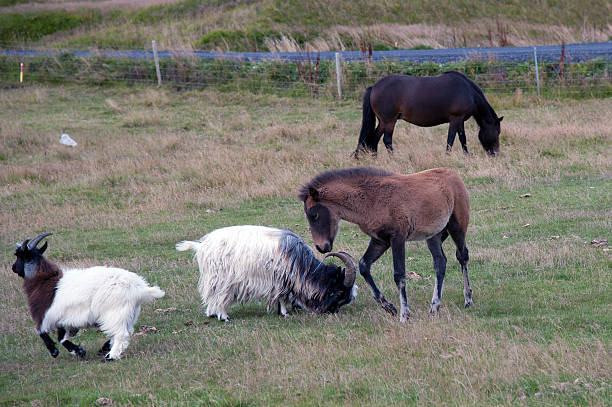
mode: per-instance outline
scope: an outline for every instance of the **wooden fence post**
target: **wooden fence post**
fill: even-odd
[[[161,76],[159,64],[159,60],[157,51],[156,42],[155,40],[152,40],[152,45],[153,53],[155,64],[157,77],[158,83],[158,87],[161,86]]]
[[[337,77],[337,83],[338,99],[342,99],[341,78],[340,56],[338,52],[337,51],[335,54],[336,71]]]
[[[537,92],[538,98],[540,95],[540,90],[539,71],[538,64],[536,47],[533,47],[534,58],[536,73]]]

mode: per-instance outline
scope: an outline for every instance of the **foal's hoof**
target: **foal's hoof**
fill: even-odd
[[[384,310],[393,316],[395,316],[397,315],[397,311],[393,304],[385,300],[384,299],[381,303],[382,306]]]
[[[440,307],[440,302],[432,302],[431,304],[429,313],[431,317],[433,317],[437,315]]]

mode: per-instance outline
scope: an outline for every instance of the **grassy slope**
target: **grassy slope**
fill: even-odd
[[[194,47],[207,49],[242,50],[262,49],[271,46],[264,43],[267,38],[278,45],[281,32],[303,45],[308,43],[318,49],[343,45],[354,49],[359,47],[359,42],[364,39],[378,48],[405,47],[424,45],[436,47],[447,46],[497,45],[503,42],[516,45],[543,43],[576,42],[596,40],[604,41],[610,38],[610,3],[605,1],[566,1],[530,2],[523,0],[502,3],[491,0],[465,0],[439,3],[423,1],[399,2],[386,1],[380,2],[337,0],[332,2],[319,0],[305,2],[295,1],[257,0],[252,1],[188,0],[175,4],[153,6],[139,10],[109,9],[99,10],[93,13],[102,19],[97,25],[91,19],[92,12],[84,9],[72,11],[82,23],[81,28],[57,34],[43,39],[44,44],[54,43],[89,46],[144,47],[154,38],[164,47]],[[40,16],[52,11],[34,12]],[[37,35],[29,34],[29,38],[38,39]],[[414,43],[409,37],[417,38]]]
[[[460,171],[471,193],[472,217],[468,239],[475,308],[463,310],[461,278],[450,242],[444,245],[450,261],[440,317],[432,320],[426,316],[433,282],[431,259],[423,242],[408,244],[407,269],[424,277],[409,282],[409,303],[415,316],[404,326],[376,306],[363,282],[357,302],[335,315],[317,317],[300,313],[285,321],[256,304],[233,307],[230,325],[204,318],[196,291],[197,271],[189,255],[173,251],[174,243],[229,224],[265,224],[291,228],[311,244],[306,220],[294,195],[298,186],[322,169],[355,165],[348,155],[355,145],[360,121],[357,103],[203,91],[175,93],[161,89],[56,87],[5,90],[0,95],[4,108],[0,113],[0,255],[6,264],[0,298],[4,311],[0,317],[0,404],[89,405],[99,397],[109,397],[123,404],[186,405],[403,405],[417,401],[421,404],[605,405],[612,397],[610,344],[612,340],[610,251],[589,248],[591,238],[609,237],[612,180],[610,123],[611,100],[540,102],[492,99],[497,112],[505,115],[501,158],[489,159],[478,145],[473,122],[468,127],[468,144],[474,154],[465,158],[456,147],[451,155],[444,154],[445,126],[425,129],[399,123],[395,138],[396,154],[362,162],[405,173],[445,165]],[[158,333],[135,337],[124,361],[102,364],[93,354],[103,339],[91,329],[77,338],[91,354],[81,362],[63,352],[53,361],[33,331],[18,279],[10,271],[13,242],[43,231],[53,231],[48,256],[64,265],[81,266],[103,263],[130,268],[166,290],[167,297],[144,308],[138,324],[157,326]],[[354,225],[343,224],[335,247],[358,255],[366,249],[367,240]],[[389,252],[372,269],[386,297],[397,303]],[[74,150],[57,143],[63,130],[80,143]],[[160,313],[153,309],[172,307],[177,310]]]

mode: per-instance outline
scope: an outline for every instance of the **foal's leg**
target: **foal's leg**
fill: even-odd
[[[469,282],[468,269],[469,253],[465,243],[465,234],[453,215],[449,220],[447,228],[456,246],[456,257],[460,264],[462,272],[464,285],[464,298],[465,302],[464,304],[466,308],[473,305],[472,294],[472,289]]]
[[[386,123],[385,124],[383,130],[384,133],[383,142],[389,153],[393,152],[392,142],[392,138],[396,122],[394,119],[394,121]]]
[[[434,286],[430,310],[430,315],[435,315],[439,309],[441,301],[443,284],[446,270],[447,259],[442,249],[442,236],[444,232],[441,232],[427,240],[427,244],[433,258],[434,268],[436,272],[436,281]]]
[[[393,305],[386,300],[374,282],[370,272],[371,265],[389,248],[389,243],[384,242],[373,239],[372,238],[367,249],[360,261],[359,265],[360,269],[360,273],[364,278],[370,289],[375,300],[388,312],[393,315],[396,315],[397,311]]]
[[[398,288],[400,300],[400,322],[406,322],[410,315],[410,311],[407,304],[406,292],[405,285],[406,287],[405,276],[405,239],[401,237],[393,237],[391,240],[391,245],[393,258],[394,272],[394,280]]]
[[[58,336],[58,340],[71,354],[76,356],[83,357],[86,355],[86,351],[78,345],[72,343],[69,339],[75,336],[79,329],[73,328],[69,329],[67,332],[65,328],[59,327],[57,332]]]

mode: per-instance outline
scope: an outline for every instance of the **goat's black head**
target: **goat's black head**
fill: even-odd
[[[28,278],[33,277],[44,252],[47,248],[47,242],[40,248],[37,247],[41,240],[46,237],[52,235],[52,233],[44,233],[31,240],[26,238],[21,244],[17,244],[17,248],[14,254],[17,258],[15,262],[12,266],[12,270],[22,278]]]
[[[357,287],[355,283],[358,267],[356,261],[348,253],[340,251],[327,254],[325,257],[333,256],[338,258],[344,262],[346,270],[332,264],[326,265],[321,273],[321,277],[325,282],[327,289],[326,295],[321,301],[316,308],[316,312],[323,313],[332,313],[336,312],[344,305],[351,303],[357,295]]]

